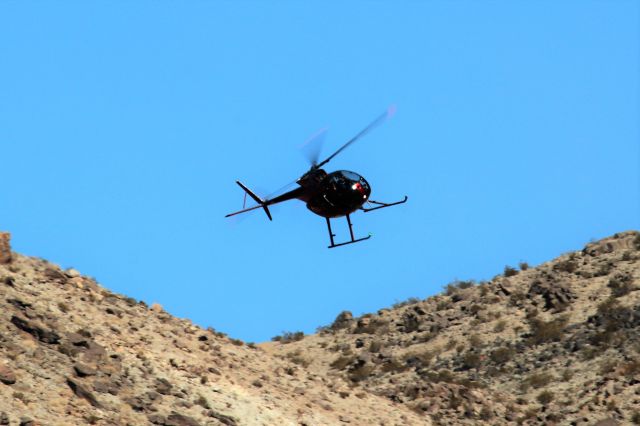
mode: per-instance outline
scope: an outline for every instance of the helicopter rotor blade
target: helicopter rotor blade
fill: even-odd
[[[321,162],[312,166],[313,170],[321,167],[327,163],[349,146],[355,142],[376,127],[392,116],[395,112],[396,108],[392,104],[384,113],[379,116],[374,120],[366,127],[347,142],[330,156]]]
[[[319,160],[320,153],[322,149],[327,132],[328,128],[326,127],[321,129],[316,132],[300,146],[303,154],[307,159],[311,166],[311,167],[315,167]]]

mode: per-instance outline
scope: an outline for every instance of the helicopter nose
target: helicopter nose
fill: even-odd
[[[362,198],[365,199],[366,199],[368,195],[366,190],[363,186],[363,185],[358,182],[357,182],[352,185],[352,189],[355,190],[356,190],[362,194]]]

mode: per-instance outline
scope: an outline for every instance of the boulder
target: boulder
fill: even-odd
[[[348,328],[352,325],[354,321],[352,313],[349,311],[342,311],[336,318],[333,323],[330,327],[333,330],[338,330]]]
[[[78,362],[73,367],[76,374],[79,377],[93,376],[97,374],[97,370],[94,368],[83,363]]]
[[[191,417],[174,412],[168,416],[165,423],[165,426],[201,426],[196,420]]]
[[[6,385],[10,385],[15,384],[17,379],[15,374],[8,366],[0,364],[0,382],[5,384]]]
[[[77,381],[67,376],[67,384],[75,394],[75,395],[88,401],[93,407],[101,408],[101,405],[91,391],[90,391],[83,385]]]

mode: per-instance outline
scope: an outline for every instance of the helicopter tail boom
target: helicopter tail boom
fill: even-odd
[[[262,207],[270,220],[272,220],[272,217],[267,205],[267,203],[239,181],[236,181],[237,184],[255,201],[260,205],[250,208],[246,209],[226,215],[226,217],[232,216],[241,213],[253,210]]]

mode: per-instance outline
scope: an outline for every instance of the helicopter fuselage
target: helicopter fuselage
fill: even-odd
[[[309,187],[310,190],[302,200],[305,201],[309,210],[318,215],[327,218],[334,218],[344,216],[353,212],[360,208],[367,200],[371,192],[370,184],[360,175],[351,171],[341,170],[327,174],[321,168],[316,172],[321,172],[325,175],[318,183]],[[302,186],[305,182],[297,182]]]
[[[299,187],[282,195],[266,201],[267,206],[291,199],[298,199],[306,203],[308,209],[317,215],[327,218],[334,218],[347,215],[359,209],[368,199],[371,192],[371,188],[367,181],[359,174],[345,170],[340,170],[328,173],[322,169],[313,169],[297,180]]]

